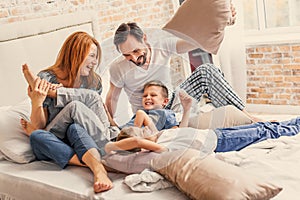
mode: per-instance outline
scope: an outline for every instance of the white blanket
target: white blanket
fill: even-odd
[[[129,186],[131,190],[135,191],[144,192],[149,192],[166,188],[173,187],[173,184],[166,180],[165,179],[165,178],[156,172],[152,171],[148,170],[150,169],[146,169],[139,174],[132,174],[125,177],[124,182],[125,184]]]
[[[283,191],[277,196],[273,199],[280,200],[298,199],[300,195],[299,185],[300,181],[300,134],[290,137],[284,136],[278,139],[272,139],[261,142],[250,146],[238,152],[217,153],[217,157],[227,162],[238,166],[250,171],[254,174],[256,174],[272,181],[272,183],[276,184],[283,187]]]

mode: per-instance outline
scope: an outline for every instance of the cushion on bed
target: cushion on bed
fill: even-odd
[[[170,152],[165,153],[160,156],[153,159],[151,164],[153,169],[164,176],[176,185],[176,187],[193,199],[202,200],[216,200],[239,199],[247,199],[256,200],[269,199],[277,195],[282,189],[262,179],[257,178],[255,175],[251,175],[242,169],[219,160],[212,154],[201,160],[198,155],[199,151],[189,149],[191,150]]]
[[[6,159],[19,163],[27,163],[35,159],[30,145],[28,136],[25,135],[20,124],[20,119],[22,118],[29,119],[31,108],[31,104],[29,99],[25,99],[25,100],[16,105],[12,106],[6,110],[1,110],[0,113],[0,150],[4,155]]]
[[[224,36],[224,30],[227,24],[230,20],[231,15],[230,6],[229,0],[186,0],[179,8],[172,19],[166,24],[163,28],[181,38],[186,39],[197,45],[204,50],[208,52],[216,54],[219,48]]]
[[[151,160],[160,154],[158,154],[158,153],[145,151],[147,152],[140,152],[132,153],[125,151],[118,151],[118,152],[111,154],[106,155],[103,159],[103,163],[107,166],[121,172],[128,174],[140,173],[145,169],[150,169],[151,167]]]

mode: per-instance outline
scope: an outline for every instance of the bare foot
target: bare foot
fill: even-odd
[[[25,120],[26,119],[21,118],[20,121],[21,127],[22,125],[23,130],[27,136],[30,136],[33,131],[37,129],[32,125],[32,124]]]
[[[95,173],[94,180],[94,192],[97,193],[109,190],[113,187],[113,185],[110,179],[108,178],[107,173],[100,170],[96,175]]]
[[[192,97],[183,90],[181,89],[179,92],[179,97],[184,110],[187,110],[191,108],[192,104],[192,99],[193,101]]]
[[[34,88],[34,83],[37,78],[38,77],[31,72],[27,64],[23,64],[22,66],[22,70],[25,78],[31,89]],[[58,88],[64,86],[61,84],[55,84],[51,83],[50,90],[49,88],[47,96],[54,98],[55,98],[57,93],[56,90]]]
[[[28,66],[27,64],[23,64],[22,66],[22,70],[25,78],[30,87],[33,88],[35,79],[38,77],[36,76],[30,71]]]

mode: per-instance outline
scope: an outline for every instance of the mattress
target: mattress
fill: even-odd
[[[181,200],[188,199],[185,195],[176,189],[176,187],[150,192],[133,192],[123,181],[125,174],[117,173],[109,173],[109,177],[113,180],[114,187],[112,190],[97,194],[94,193],[92,188],[93,182],[92,174],[88,168],[69,166],[63,170],[53,163],[41,161],[35,161],[28,164],[17,164],[9,161],[3,160],[0,163],[0,199],[21,200],[31,200],[35,199],[52,200],[79,200],[94,199],[113,200],[156,199],[166,199]]]

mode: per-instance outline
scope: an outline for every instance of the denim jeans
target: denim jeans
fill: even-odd
[[[259,142],[268,139],[273,139],[278,138],[282,136],[292,136],[297,134],[300,130],[300,117],[282,122],[260,122],[252,124],[239,126],[228,128],[219,128],[214,130],[217,135],[218,139],[217,146],[215,152],[237,151],[251,144]]]
[[[71,124],[66,132],[66,138],[62,140],[57,137],[52,133],[48,131],[42,130],[37,130],[33,132],[30,136],[30,141],[33,152],[38,160],[54,161],[57,164],[62,168],[66,167],[69,161],[75,153],[81,162],[82,157],[89,149],[94,148],[98,149],[100,152],[101,156],[104,156],[103,151],[99,149],[94,141],[84,128],[78,124]]]

